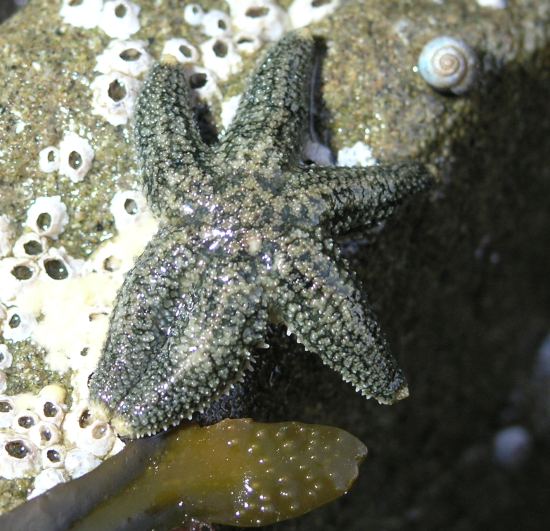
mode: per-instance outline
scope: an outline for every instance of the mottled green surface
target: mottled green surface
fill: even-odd
[[[271,47],[251,78],[233,121],[219,143],[211,147],[202,142],[190,103],[190,92],[183,68],[176,64],[158,64],[152,69],[136,104],[135,125],[136,147],[148,202],[161,220],[161,228],[126,278],[118,295],[102,357],[90,383],[91,397],[107,407],[119,435],[135,437],[150,435],[175,424],[208,406],[243,376],[251,361],[251,349],[265,343],[267,323],[283,323],[310,352],[314,352],[363,395],[388,405],[409,395],[403,374],[387,351],[387,344],[368,305],[362,305],[362,295],[333,239],[360,228],[373,227],[389,217],[404,198],[426,188],[431,180],[425,170],[415,163],[369,168],[343,168],[308,166],[299,161],[310,118],[309,102],[316,43],[308,33],[291,32]]]
[[[318,33],[328,37],[328,54],[323,66],[324,123],[330,126],[334,147],[365,139],[380,160],[417,157],[434,167],[445,184],[427,205],[413,204],[387,223],[382,234],[368,234],[370,246],[345,246],[367,290],[409,380],[411,398],[389,408],[365,401],[315,358],[306,354],[291,341],[268,340],[273,348],[259,353],[264,361],[246,380],[254,395],[240,389],[214,413],[252,414],[259,419],[294,419],[338,425],[360,437],[372,448],[371,458],[349,497],[296,521],[278,525],[276,529],[421,530],[540,530],[548,522],[548,434],[541,419],[534,415],[530,378],[535,350],[547,330],[550,313],[548,216],[550,129],[548,106],[550,55],[548,41],[550,6],[547,0],[513,0],[505,11],[481,9],[474,0],[445,1],[348,1],[335,15],[318,26]],[[0,171],[0,209],[21,219],[32,197],[47,190],[62,194],[70,208],[71,225],[61,242],[82,255],[113,230],[107,206],[117,183],[132,184],[137,176],[128,132],[90,115],[91,92],[74,71],[92,79],[94,57],[109,40],[100,32],[63,27],[49,1],[37,1],[0,29],[0,71],[4,84],[1,91],[0,142],[4,151]],[[462,98],[442,96],[430,90],[412,69],[426,40],[445,32],[462,37],[477,49],[484,67],[479,88]],[[48,143],[58,143],[70,115],[94,133],[93,144],[100,156],[84,182],[77,186],[37,172],[37,152]],[[490,443],[496,430],[511,423],[523,423],[535,435],[534,452],[524,468],[512,474],[493,466]],[[172,1],[168,10],[141,0],[144,25],[139,37],[155,37],[152,47],[157,54],[165,37],[190,35]],[[15,135],[15,108],[33,125]],[[13,495],[4,494],[1,506],[8,506]],[[30,67],[32,61],[41,62],[41,73]],[[59,110],[62,103],[69,109],[68,116]],[[106,230],[95,230],[98,221]]]
[[[13,356],[13,362],[11,366],[5,370],[7,377],[7,387],[5,393],[10,395],[25,392],[37,393],[45,385],[44,382],[61,384],[68,383],[68,378],[63,378],[60,375],[49,370],[39,361],[46,354],[43,350],[38,348],[29,341],[21,342],[10,344],[10,352]]]

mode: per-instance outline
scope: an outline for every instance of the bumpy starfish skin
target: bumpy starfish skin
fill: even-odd
[[[137,150],[149,204],[161,219],[161,227],[125,280],[117,299],[100,363],[90,382],[91,398],[108,412],[120,434],[135,437],[157,432],[206,407],[241,377],[251,361],[251,349],[263,345],[268,320],[284,322],[297,340],[366,396],[388,404],[408,395],[405,379],[391,356],[378,326],[332,238],[358,227],[372,226],[389,216],[402,199],[426,187],[431,179],[419,165],[410,163],[362,168],[335,168],[301,164],[300,155],[309,117],[309,98],[315,54],[314,40],[306,33],[290,33],[270,49],[252,78],[233,122],[217,146],[203,144],[190,106],[188,86],[182,69],[169,57],[153,67],[137,103],[135,129]]]

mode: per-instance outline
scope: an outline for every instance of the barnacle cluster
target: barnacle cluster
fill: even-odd
[[[114,40],[108,46],[104,52],[97,57],[96,70],[101,73],[91,84],[93,95],[92,105],[94,113],[100,115],[113,125],[122,125],[127,123],[128,119],[133,113],[135,101],[141,87],[140,76],[150,68],[153,60],[146,50],[146,43],[142,41],[134,41]]]
[[[68,411],[66,391],[61,385],[51,384],[41,389],[37,394],[26,393],[10,396],[0,394],[0,476],[9,479],[25,477],[36,477],[35,486],[29,497],[35,496],[56,484],[81,475],[98,465],[100,457],[104,457],[111,451],[120,449],[120,443],[115,447],[116,438],[108,425],[104,422],[91,418],[86,407],[73,407]],[[4,354],[4,366],[9,360],[3,347],[0,352]]]
[[[114,295],[133,259],[156,229],[156,223],[149,213],[144,198],[138,191],[126,190],[114,195],[110,208],[119,235],[97,250],[87,261],[73,258],[57,241],[69,221],[67,208],[59,196],[37,197],[26,212],[23,232],[16,238],[15,224],[6,215],[1,218],[0,239],[3,243],[0,263],[0,322],[4,343],[0,343],[0,476],[9,479],[35,477],[34,489],[29,496],[33,497],[60,482],[78,477],[94,468],[104,459],[123,446],[111,427],[105,420],[91,414],[87,402],[87,379],[96,366]],[[18,376],[12,373],[13,356],[11,345],[28,339],[46,351],[45,360],[50,368],[61,375],[70,372],[72,391],[69,402],[65,387],[56,384],[48,385],[37,393],[8,394],[10,379]]]
[[[162,55],[172,57],[178,62],[185,65],[188,81],[196,96],[204,100],[221,99],[219,84],[227,80],[242,69],[243,61],[242,56],[256,52],[266,43],[277,41],[290,29],[301,27],[317,21],[331,13],[339,6],[340,0],[313,2],[309,0],[295,0],[286,12],[273,0],[226,0],[230,13],[217,9],[206,11],[197,3],[187,3],[183,8],[183,18],[188,25],[198,27],[207,39],[196,44],[180,36],[169,38],[164,43]],[[137,40],[125,40],[139,30],[139,6],[126,0],[113,1],[89,0],[76,3],[66,0],[60,13],[66,22],[75,26],[87,28],[98,27],[114,39],[97,59],[96,70],[100,73],[91,84],[93,112],[101,116],[114,126],[126,124],[134,111],[135,101],[143,81],[143,76],[150,68],[153,60],[146,49],[148,43]]]
[[[89,171],[91,169],[95,153],[88,140],[71,131],[67,131],[61,141],[59,147],[53,146],[48,146],[40,151],[38,165],[41,171],[47,173],[51,173],[57,171],[62,175],[67,177],[74,183],[81,182]]]
[[[63,0],[60,14],[65,22],[74,26],[89,29],[98,27],[112,38],[125,39],[135,33],[140,29],[139,17],[140,8],[137,3],[126,0],[82,0],[77,2],[73,0]]]

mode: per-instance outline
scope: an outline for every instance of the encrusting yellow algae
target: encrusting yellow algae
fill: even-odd
[[[100,505],[70,529],[79,531],[105,529],[133,528],[132,519],[140,519],[142,515],[170,515],[168,523],[163,518],[163,525],[176,525],[192,518],[205,522],[247,527],[263,526],[304,514],[346,493],[356,479],[359,465],[366,455],[367,449],[356,437],[336,427],[289,422],[279,423],[261,423],[246,419],[232,419],[207,427],[192,426],[178,430],[169,435],[163,450],[152,459],[142,474],[134,480],[123,490]]]

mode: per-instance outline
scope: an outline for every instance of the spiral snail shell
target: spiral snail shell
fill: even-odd
[[[452,93],[456,95],[464,94],[473,84],[477,75],[477,57],[473,49],[462,40],[448,36],[440,36],[433,39],[426,44],[420,54],[418,62],[418,68],[422,77],[430,86],[439,91]]]

